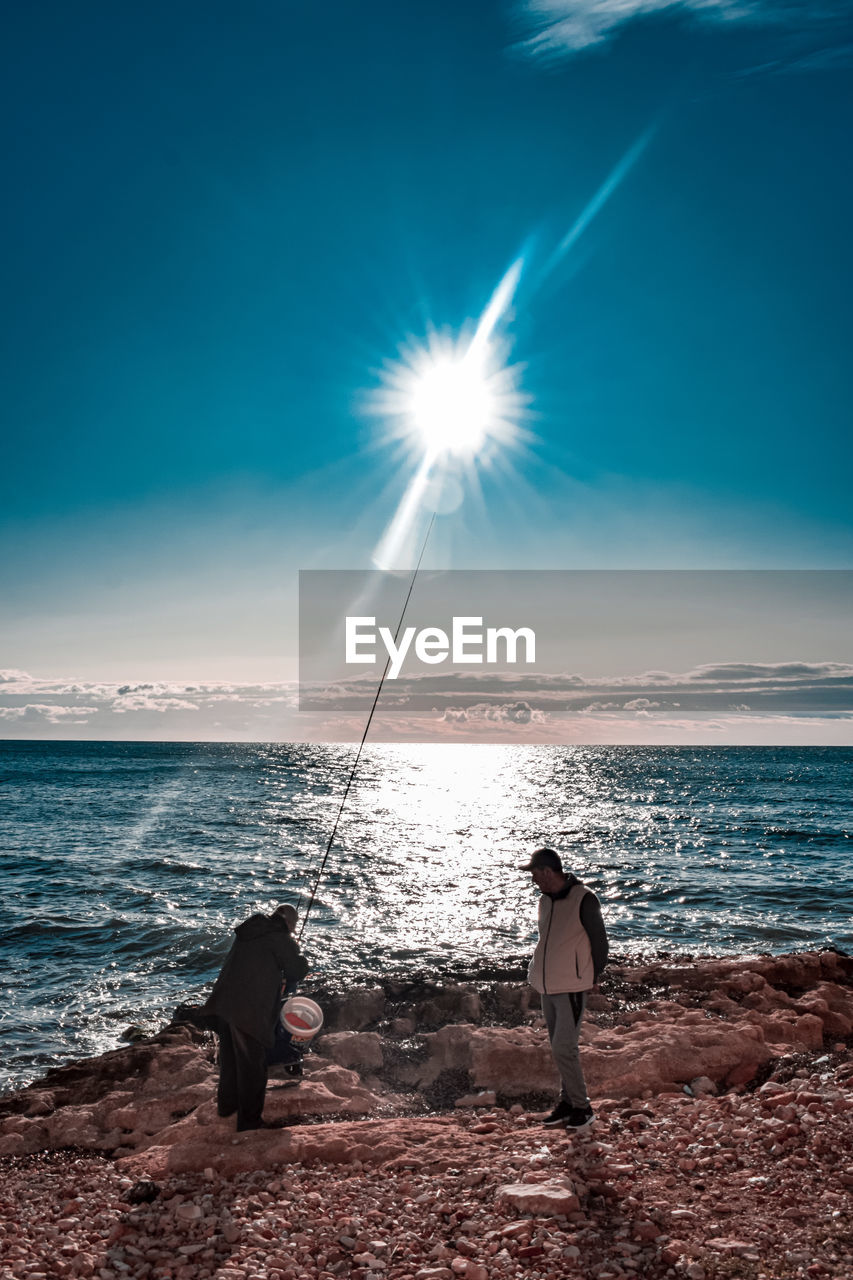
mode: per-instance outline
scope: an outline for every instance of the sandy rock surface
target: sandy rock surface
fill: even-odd
[[[264,1116],[278,1128],[239,1134],[215,1112],[214,1038],[184,1024],[98,1058],[57,1069],[31,1087],[0,1099],[0,1280],[49,1277],[300,1280],[350,1275],[356,1280],[486,1280],[517,1276],[672,1277],[676,1280],[776,1280],[812,1276],[853,1277],[853,961],[829,952],[793,956],[615,965],[590,1003],[582,1056],[598,1118],[592,1131],[572,1136],[540,1126],[557,1086],[542,1021],[523,983],[371,988],[349,994],[306,1060],[303,1081],[271,1080]]]
[[[848,1062],[770,1079],[756,1092],[697,1098],[666,1096],[642,1103],[600,1100],[595,1128],[573,1137],[543,1127],[516,1107],[421,1118],[335,1122],[314,1127],[319,1145],[292,1161],[270,1164],[269,1131],[239,1137],[261,1166],[225,1176],[216,1165],[183,1174],[142,1163],[132,1172],[92,1153],[64,1152],[3,1159],[0,1199],[0,1280],[47,1277],[150,1277],[154,1280],[292,1280],[349,1276],[359,1280],[489,1280],[507,1277],[667,1277],[711,1280],[853,1275],[853,1066]]]

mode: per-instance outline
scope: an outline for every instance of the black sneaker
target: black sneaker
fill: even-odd
[[[592,1107],[588,1106],[583,1108],[575,1107],[571,1107],[565,1119],[561,1122],[564,1128],[570,1131],[576,1132],[588,1128],[594,1121],[594,1115]]]
[[[554,1109],[544,1118],[542,1122],[545,1127],[554,1127],[563,1126],[567,1119],[576,1109],[565,1099],[560,1099]]]

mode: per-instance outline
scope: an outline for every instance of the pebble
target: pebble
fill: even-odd
[[[191,1222],[196,1221],[203,1216],[203,1212],[200,1206],[192,1202],[184,1202],[177,1207],[177,1216],[184,1221]]]

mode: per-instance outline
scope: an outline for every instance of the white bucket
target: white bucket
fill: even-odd
[[[295,1043],[305,1044],[311,1041],[323,1025],[323,1011],[317,1003],[306,997],[292,996],[282,1006],[280,1016],[281,1024]]]

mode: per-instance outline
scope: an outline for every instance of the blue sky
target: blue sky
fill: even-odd
[[[2,54],[2,237],[3,502],[0,517],[0,666],[43,682],[34,706],[54,706],[43,684],[289,682],[295,674],[297,569],[366,567],[411,477],[412,460],[386,445],[365,400],[402,343],[475,320],[512,262],[524,264],[505,334],[532,410],[525,447],[507,452],[498,469],[461,477],[465,500],[435,526],[430,563],[453,568],[835,568],[851,566],[851,173],[846,158],[851,123],[853,24],[831,3],[816,18],[798,4],[621,5],[578,0],[424,4],[369,0],[362,4],[20,5],[6,15]],[[2,732],[97,737],[97,717],[10,716]],[[647,146],[566,253],[554,252],[630,148],[649,130]],[[168,707],[139,731],[169,737]]]

